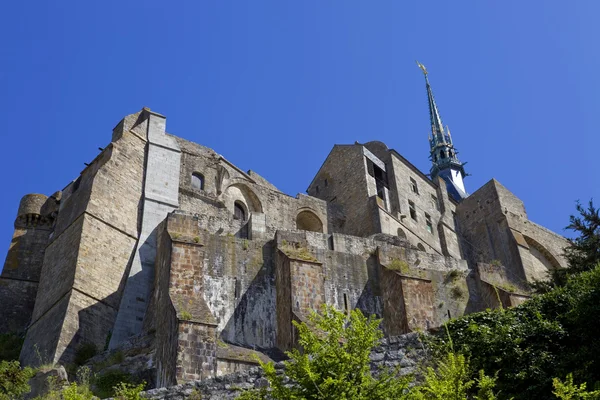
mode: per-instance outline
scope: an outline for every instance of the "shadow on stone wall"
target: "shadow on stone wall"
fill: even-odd
[[[275,347],[276,323],[276,294],[274,264],[274,253],[275,249],[273,240],[264,244],[262,248],[263,264],[246,290],[241,296],[232,314],[220,334],[220,339],[224,342],[251,349],[261,351],[267,354],[278,353]],[[270,342],[273,346],[258,346],[255,339],[260,337],[262,342]],[[242,289],[236,287],[236,291]]]

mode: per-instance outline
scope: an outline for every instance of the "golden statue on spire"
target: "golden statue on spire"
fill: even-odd
[[[423,71],[424,75],[427,75],[428,73],[425,66],[419,62],[417,60],[416,62],[419,68]]]

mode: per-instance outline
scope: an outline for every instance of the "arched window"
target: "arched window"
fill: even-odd
[[[423,244],[422,243],[418,243],[417,246],[417,248],[421,251],[425,252],[426,250]]]
[[[192,188],[198,190],[204,190],[204,177],[201,173],[194,172],[192,175],[191,181],[192,185]]]
[[[445,159],[445,155],[446,156],[444,151],[440,151],[440,159]]]
[[[449,156],[451,159],[454,155],[454,152],[451,150],[449,150]]]
[[[234,206],[234,219],[236,219],[244,221],[246,220],[246,211],[244,205],[239,201],[235,201]]]
[[[400,228],[398,228],[397,232],[397,236],[403,239],[407,239],[407,236],[405,232]]]

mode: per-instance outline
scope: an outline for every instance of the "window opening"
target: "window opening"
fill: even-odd
[[[412,178],[410,178],[411,189],[414,193],[419,194],[418,187],[416,180]]]
[[[417,215],[415,205],[412,201],[409,200],[409,207],[410,215],[413,220],[417,221]]]
[[[440,151],[440,159],[444,159],[445,157],[445,153],[444,151]]]
[[[348,297],[346,293],[343,294],[344,304],[344,309],[346,313],[346,314],[350,314],[350,311],[348,301]]]
[[[192,182],[192,188],[198,190],[204,190],[204,176],[201,174],[196,172],[192,174],[191,184]]]
[[[326,178],[324,181],[324,186],[327,187],[328,187],[328,181]]]
[[[377,166],[373,164],[373,168],[374,176],[376,184],[377,196],[385,201],[385,188],[389,188],[388,183],[387,176],[386,172]]]
[[[427,231],[432,234],[433,234],[433,226],[432,222],[431,217],[429,214],[425,214],[426,222]]]
[[[246,219],[246,212],[244,207],[241,202],[237,201],[234,204],[234,219],[245,221]]]
[[[431,200],[435,209],[439,211],[440,210],[440,206],[438,200],[438,199],[435,195],[431,195]]]

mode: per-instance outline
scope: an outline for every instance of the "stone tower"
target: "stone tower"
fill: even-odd
[[[454,147],[448,126],[444,128],[432,91],[428,78],[428,73],[424,65],[417,63],[423,72],[425,77],[428,100],[431,128],[431,132],[429,136],[431,166],[430,173],[433,181],[438,176],[446,181],[448,192],[457,202],[467,197],[463,180],[466,175],[463,164],[457,157],[457,152]]]

